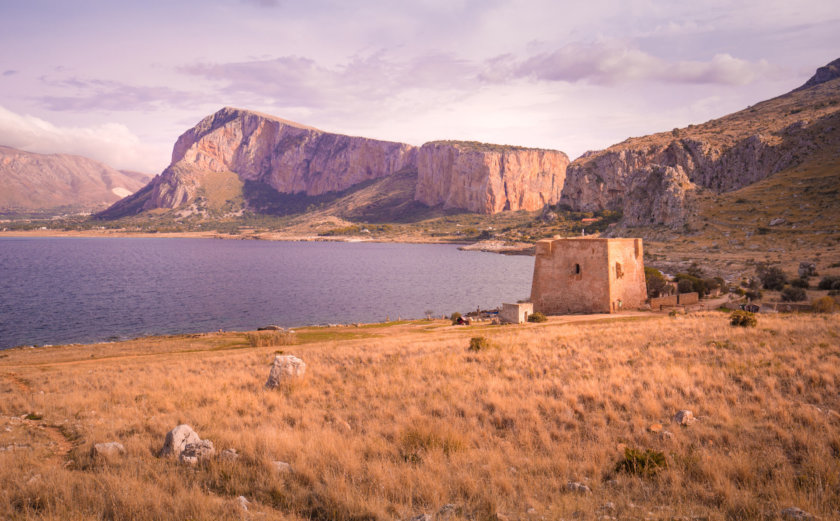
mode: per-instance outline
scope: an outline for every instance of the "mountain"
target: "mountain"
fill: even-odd
[[[399,175],[400,182],[385,184],[399,187],[399,197],[372,198],[382,203],[380,213],[393,215],[395,209],[418,203],[422,205],[490,214],[509,209],[533,210],[558,202],[568,159],[562,152],[460,142],[434,142],[419,148],[406,144],[331,133],[257,112],[227,107],[206,118],[179,137],[174,147],[171,165],[138,192],[97,215],[107,219],[134,215],[149,210],[188,207],[203,214],[209,211],[234,212],[245,209],[259,213],[289,213],[307,205],[338,197],[380,179]],[[406,183],[412,184],[413,189],[406,193]]]
[[[59,154],[37,154],[0,145],[0,211],[38,211],[62,209],[94,210],[115,202],[139,189],[149,180],[150,176],[134,172],[121,172],[95,160],[75,155]]]
[[[624,214],[623,224],[627,226],[665,225],[674,228],[685,226],[698,211],[698,199],[705,193],[724,193],[740,189],[778,173],[822,158],[821,152],[837,146],[840,141],[840,59],[818,70],[803,86],[784,95],[762,102],[738,112],[702,124],[627,140],[600,151],[586,153],[569,165],[560,203],[576,211],[620,210]]]

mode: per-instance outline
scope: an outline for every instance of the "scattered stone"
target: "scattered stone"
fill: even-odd
[[[300,359],[292,355],[276,355],[272,365],[268,379],[265,385],[266,388],[271,389],[275,388],[280,385],[283,381],[290,379],[302,378],[305,374],[306,364]]]
[[[200,442],[201,440],[197,433],[188,425],[184,424],[177,426],[167,433],[164,445],[159,456],[172,456],[177,457],[183,452],[187,444]]]
[[[94,458],[101,458],[107,460],[113,459],[123,455],[127,452],[124,447],[120,442],[108,442],[104,443],[96,443],[91,448],[90,455]]]
[[[685,426],[689,425],[695,421],[692,411],[688,410],[680,410],[675,414],[674,418],[674,422],[680,425]]]
[[[658,423],[653,423],[655,424],[651,424],[648,428],[649,431],[653,433],[658,433],[662,432],[663,428],[662,424]]]
[[[604,512],[613,513],[616,511],[616,507],[614,503],[612,502],[607,502],[598,509],[599,511]]]
[[[665,441],[669,441],[674,439],[674,435],[671,431],[663,430],[659,435],[660,439]]]
[[[286,462],[280,461],[273,461],[272,463],[276,471],[281,474],[291,473],[292,471],[290,464]]]
[[[566,488],[567,491],[576,493],[587,494],[591,493],[591,489],[586,485],[582,483],[578,482],[573,482],[571,481],[567,483]]]
[[[432,521],[432,516],[428,514],[423,513],[413,517],[408,521]]]
[[[178,458],[180,462],[192,465],[196,464],[200,461],[211,458],[215,454],[215,450],[213,444],[210,440],[201,440],[197,442],[186,444],[183,451],[179,454]]]
[[[789,507],[782,510],[781,513],[782,518],[786,520],[796,521],[811,520],[815,519],[813,515],[797,507]]]
[[[33,485],[38,483],[42,480],[42,476],[39,474],[34,474],[27,482],[28,485]]]
[[[778,217],[771,220],[769,223],[770,226],[775,226],[783,224],[787,221],[785,218]]]
[[[269,325],[264,327],[260,327],[256,330],[261,331],[283,331],[283,328],[279,326],[275,325]]]
[[[222,450],[218,458],[223,461],[228,461],[232,462],[237,461],[240,457],[236,449],[232,448]]]
[[[803,261],[799,263],[798,273],[799,277],[804,279],[810,277],[817,275],[815,263]]]
[[[248,512],[248,507],[251,503],[245,497],[240,495],[236,499],[240,507],[243,511]]]
[[[526,513],[529,515],[535,515],[537,514],[537,510],[535,508],[531,507],[527,509]]]
[[[447,520],[456,513],[456,505],[452,504],[445,504],[438,511],[436,516],[438,520]]]

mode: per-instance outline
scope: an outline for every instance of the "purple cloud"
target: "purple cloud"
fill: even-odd
[[[42,96],[35,99],[51,111],[81,111],[96,110],[119,111],[149,110],[165,106],[190,107],[206,101],[206,96],[192,92],[163,87],[130,85],[108,80],[70,78],[55,80],[43,77],[42,81],[52,86],[75,89],[80,94],[69,96]]]
[[[1,74],[4,76],[10,76],[18,73],[19,71],[9,69],[11,70],[6,70]]]

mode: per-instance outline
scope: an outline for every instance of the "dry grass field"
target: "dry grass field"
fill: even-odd
[[[408,519],[424,513],[441,520],[646,519],[782,519],[781,510],[794,505],[821,519],[840,518],[840,315],[760,315],[757,328],[733,328],[724,313],[709,312],[673,317],[652,314],[572,322],[555,319],[540,325],[451,327],[442,321],[300,330],[295,345],[250,347],[261,343],[241,332],[144,339],[114,344],[0,351],[0,519],[287,519],[344,520]],[[185,422],[221,450],[235,447],[242,457],[233,463],[216,459],[190,466],[157,456],[167,431]],[[275,351],[297,355],[308,364],[305,379],[272,391],[263,388]],[[627,448],[662,452],[665,464],[656,473],[617,471]],[[93,442],[121,441],[127,454],[107,462],[89,456]],[[493,347],[476,352],[466,349],[472,336],[487,336]],[[681,409],[691,409],[698,420],[680,427],[671,418]],[[278,473],[271,463],[278,460],[290,463],[292,472]],[[569,491],[569,481],[586,484],[591,492]],[[240,506],[238,495],[250,501],[247,511]]]

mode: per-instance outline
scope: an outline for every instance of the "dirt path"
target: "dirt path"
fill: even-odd
[[[4,375],[8,380],[12,382],[13,387],[24,393],[28,393],[32,392],[31,388],[28,382],[24,379],[14,373],[5,373]]]

